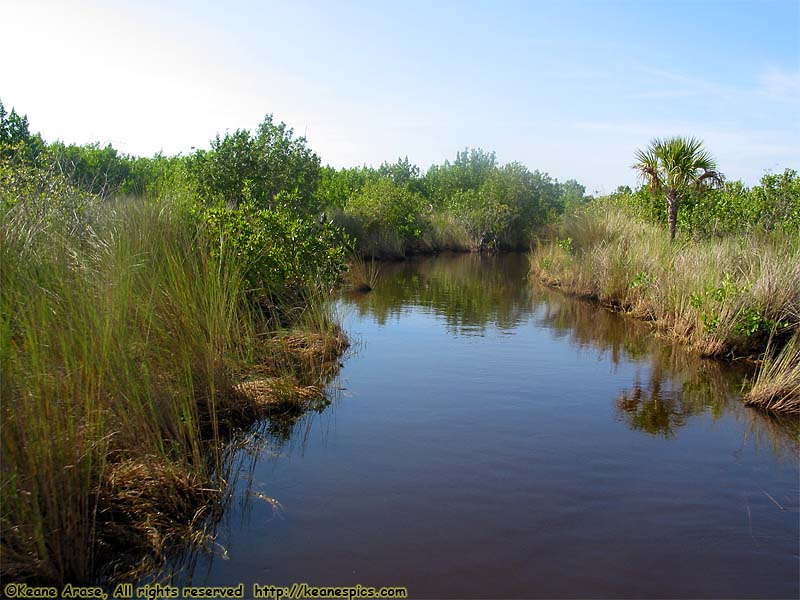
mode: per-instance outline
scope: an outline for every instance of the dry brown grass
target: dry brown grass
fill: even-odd
[[[785,238],[746,237],[670,243],[667,234],[659,228],[637,220],[617,210],[595,211],[570,216],[553,235],[553,240],[539,245],[531,255],[531,274],[544,283],[580,297],[590,298],[639,318],[650,320],[660,329],[706,356],[720,356],[728,354],[750,355],[762,352],[771,332],[777,329],[785,339],[787,332],[800,324],[800,236]]]
[[[189,546],[201,546],[205,541],[204,522],[214,510],[224,491],[220,483],[204,473],[202,469],[192,469],[178,462],[170,462],[155,456],[127,460],[110,466],[98,490],[96,524],[97,561],[105,576],[128,577],[139,575],[163,563],[172,548]]]
[[[233,386],[233,393],[241,397],[249,406],[251,412],[264,415],[268,413],[273,409],[289,406],[293,407],[302,405],[324,397],[324,388],[319,385],[302,385],[290,377],[276,377],[247,381]]]
[[[795,333],[788,343],[778,353],[772,353],[768,351],[752,386],[745,397],[746,404],[758,407],[769,411],[800,414],[800,333]]]

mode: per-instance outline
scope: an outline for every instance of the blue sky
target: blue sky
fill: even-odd
[[[0,45],[0,100],[28,114],[33,128],[50,140],[110,142],[124,151],[140,154],[189,152],[192,147],[205,147],[217,131],[255,127],[268,112],[293,127],[327,163],[337,166],[375,165],[404,156],[424,168],[449,158],[466,145],[496,151],[501,162],[518,161],[562,180],[575,177],[593,193],[636,182],[631,166],[634,151],[657,136],[692,135],[702,138],[727,176],[755,184],[763,173],[800,165],[800,1],[718,2],[532,2],[155,2],[49,2],[0,0],[4,24]]]

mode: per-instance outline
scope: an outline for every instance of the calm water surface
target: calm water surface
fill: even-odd
[[[407,586],[412,597],[798,597],[798,464],[796,423],[779,423],[743,406],[737,397],[744,373],[696,357],[652,335],[648,326],[527,283],[527,258],[517,255],[489,258],[466,255],[383,265],[380,287],[370,294],[342,297],[339,306],[354,346],[331,390],[332,405],[293,424],[272,423],[263,434],[261,447],[244,458],[234,499],[219,527],[217,553],[197,557],[193,572],[180,575],[196,585],[277,584]]]

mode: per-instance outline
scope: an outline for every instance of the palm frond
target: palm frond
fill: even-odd
[[[721,185],[724,179],[718,170],[716,162],[710,153],[703,148],[703,142],[697,138],[675,136],[667,138],[654,138],[647,149],[640,149],[635,152],[636,162],[632,167],[638,171],[640,180],[647,184],[651,192],[657,192],[664,188],[676,190],[693,187],[699,188],[710,185]]]
[[[646,150],[637,150],[635,156],[637,160],[632,166],[633,169],[637,170],[639,179],[644,183],[648,184],[649,189],[653,193],[659,192],[661,185],[661,175],[659,172],[659,159],[654,147],[660,142],[656,138],[651,144],[650,148]]]
[[[724,183],[724,175],[714,170],[706,170],[697,179],[696,187],[701,190],[704,186],[711,187],[721,187]]]

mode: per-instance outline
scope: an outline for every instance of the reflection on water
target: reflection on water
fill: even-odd
[[[205,585],[309,583],[313,585],[407,585],[413,597],[796,597],[798,593],[798,419],[775,420],[742,405],[738,395],[749,369],[705,360],[654,335],[648,325],[528,283],[526,256],[455,255],[384,265],[375,292],[345,295],[338,301],[357,349],[345,361],[340,378],[329,387],[333,404],[307,415],[267,420],[230,450],[233,478],[227,508],[212,525],[216,536],[202,552],[177,558],[167,576],[177,583]]]
[[[569,298],[559,292],[528,282],[528,261],[526,255],[484,256],[472,254],[457,254],[383,265],[379,291],[375,293],[352,293],[345,296],[346,304],[356,307],[359,317],[370,317],[383,326],[389,319],[399,319],[416,306],[444,317],[447,330],[454,335],[484,335],[490,326],[509,333],[532,317],[538,325],[549,328],[579,349],[596,351],[598,358],[617,366],[622,360],[643,361],[629,385],[621,389],[615,403],[619,417],[633,429],[669,438],[693,416],[707,413],[717,418],[728,411],[742,418],[746,415],[751,427],[772,440],[773,446],[782,448],[796,440],[796,419],[773,420],[730,400],[739,397],[745,378],[752,374],[746,364],[732,365],[703,358],[655,335],[649,325],[600,308],[593,304]]]
[[[348,294],[345,300],[357,308],[360,315],[374,317],[379,324],[384,324],[390,319],[398,319],[412,307],[426,308],[445,318],[448,330],[454,333],[468,335],[482,334],[489,324],[505,330],[514,329],[530,312],[530,289],[526,283],[528,264],[525,256],[517,254],[504,261],[502,270],[496,267],[503,258],[466,254],[457,254],[428,259],[383,264],[377,292]]]
[[[617,406],[621,413],[632,429],[637,429],[667,437],[675,437],[675,429],[685,424],[687,418],[704,410],[702,404],[690,400],[686,402],[683,393],[670,393],[662,394],[659,380],[654,380],[644,391],[638,380],[634,385],[629,394],[624,391],[617,402]]]

